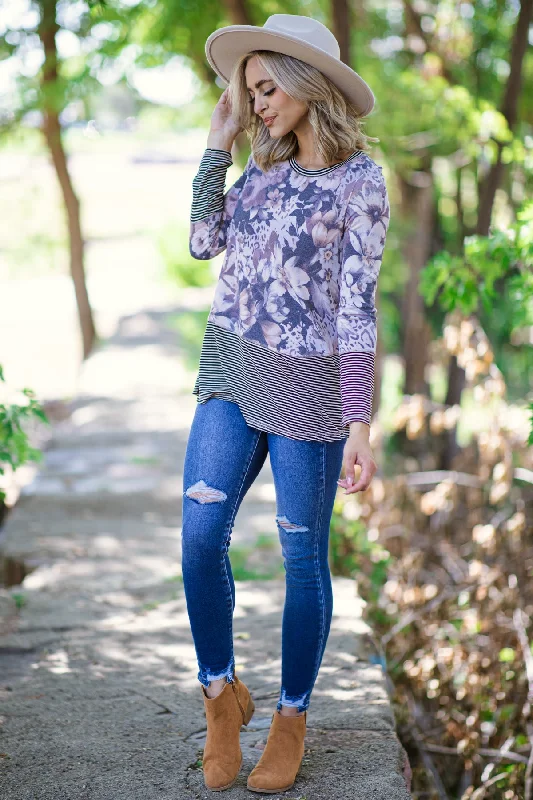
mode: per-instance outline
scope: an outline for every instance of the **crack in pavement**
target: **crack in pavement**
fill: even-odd
[[[159,713],[167,713],[174,714],[176,713],[163,704],[155,700],[150,696],[138,691],[132,688],[131,693],[141,696],[163,709],[163,712]]]

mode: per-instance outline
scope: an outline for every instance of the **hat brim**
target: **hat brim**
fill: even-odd
[[[242,25],[234,25],[217,29],[206,40],[205,51],[208,62],[217,74],[225,83],[229,83],[233,67],[240,57],[251,50],[270,50],[295,57],[317,68],[337,86],[340,90],[356,107],[362,116],[369,114],[375,103],[374,94],[366,82],[351,68],[325,51],[288,34],[268,30],[262,27]]]

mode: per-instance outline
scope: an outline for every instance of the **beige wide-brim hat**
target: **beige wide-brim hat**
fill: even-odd
[[[262,27],[243,25],[232,25],[217,29],[207,39],[205,49],[208,62],[220,78],[228,85],[235,64],[240,57],[251,50],[270,50],[297,58],[317,68],[338,87],[348,100],[354,104],[362,116],[369,114],[375,103],[374,94],[366,82],[352,69],[340,60],[340,47],[335,37],[325,25],[307,16],[284,14],[272,14]]]

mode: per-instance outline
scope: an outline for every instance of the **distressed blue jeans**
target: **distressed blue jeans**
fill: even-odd
[[[227,682],[233,681],[235,665],[233,643],[233,614],[235,606],[235,587],[228,552],[234,520],[242,500],[259,473],[268,453],[274,478],[277,506],[276,519],[285,569],[286,588],[282,622],[282,655],[281,687],[277,710],[283,705],[296,707],[299,712],[307,709],[329,634],[333,604],[332,586],[328,560],[329,527],[341,468],[344,442],[303,441],[260,431],[248,426],[236,403],[211,397],[204,403],[197,405],[188,441],[184,469],[182,548],[182,570],[187,609],[199,668],[198,679],[206,688],[212,680],[225,677]]]

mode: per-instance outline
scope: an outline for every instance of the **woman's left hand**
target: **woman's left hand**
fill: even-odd
[[[337,480],[338,485],[345,488],[347,494],[363,491],[367,489],[376,471],[377,467],[369,441],[370,427],[363,422],[352,422],[350,426],[350,434],[345,445],[343,455],[343,465],[345,478]],[[355,482],[355,464],[361,467],[361,473],[356,484]]]

